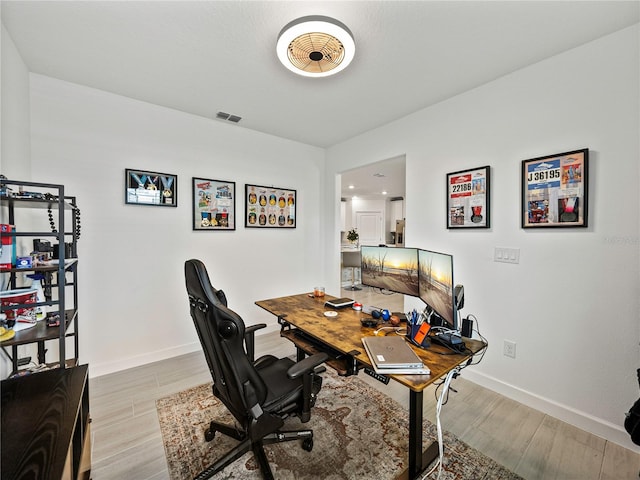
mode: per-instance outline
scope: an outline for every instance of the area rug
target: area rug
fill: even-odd
[[[314,432],[314,446],[311,452],[303,450],[299,441],[265,446],[265,450],[275,478],[279,480],[318,479],[328,480],[349,479],[393,479],[407,469],[408,431],[408,412],[398,403],[355,377],[340,378],[329,369],[323,375],[323,386],[313,410],[310,423],[301,424],[297,418],[288,418],[283,429],[311,428]],[[206,384],[157,400],[156,404],[170,476],[171,480],[190,480],[238,442],[218,432],[212,442],[205,442],[203,433],[213,419],[231,424],[233,417],[212,394],[211,384]],[[443,433],[445,452],[441,480],[515,480],[521,478],[447,432]],[[259,467],[250,451],[217,475],[214,479],[262,479]],[[436,426],[425,421],[424,430],[424,447],[428,446],[437,435]],[[427,478],[437,479],[436,471]]]

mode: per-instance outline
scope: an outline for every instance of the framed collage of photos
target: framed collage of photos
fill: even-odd
[[[247,184],[245,187],[245,227],[268,228],[296,228],[296,190]]]
[[[131,169],[125,169],[125,204],[173,207],[177,207],[177,176],[175,175]]]
[[[460,171],[447,174],[447,229],[466,228],[490,228],[490,166],[485,166],[478,168]]]
[[[192,200],[193,210],[192,216],[193,224],[193,230],[206,231],[235,230],[236,221],[235,206],[235,182],[209,179],[198,178],[192,177],[192,186],[193,196]]]
[[[587,227],[588,211],[588,148],[526,160],[522,161],[522,189],[521,220],[523,228],[562,227]]]

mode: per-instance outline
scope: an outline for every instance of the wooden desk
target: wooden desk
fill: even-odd
[[[260,307],[277,316],[281,327],[281,335],[287,338],[296,345],[299,358],[322,350],[325,345],[331,357],[326,363],[340,374],[345,376],[357,374],[360,369],[372,366],[361,341],[362,336],[372,336],[375,329],[361,326],[360,318],[370,316],[349,308],[337,310],[338,316],[330,319],[322,314],[330,308],[324,306],[325,301],[336,297],[312,298],[307,293],[254,302]],[[438,445],[436,441],[423,452],[422,447],[423,403],[423,392],[425,388],[471,358],[475,354],[485,348],[485,344],[476,340],[464,339],[471,353],[467,354],[442,355],[436,352],[449,353],[444,347],[433,345],[428,349],[412,348],[431,370],[431,375],[393,375],[389,377],[408,388],[410,393],[409,418],[409,469],[398,478],[415,479],[438,455]],[[296,331],[302,331],[307,336],[307,340],[296,335]]]

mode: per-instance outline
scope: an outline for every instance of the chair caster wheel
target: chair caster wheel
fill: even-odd
[[[304,450],[310,452],[313,448],[313,440],[312,438],[308,438],[304,440],[303,439],[302,447]]]
[[[212,441],[215,437],[215,434],[216,432],[210,428],[206,430],[205,429],[204,435],[205,441],[208,442]]]

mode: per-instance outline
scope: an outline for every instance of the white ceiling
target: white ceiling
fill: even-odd
[[[1,20],[30,71],[209,118],[222,111],[243,117],[234,128],[247,128],[316,146],[328,147],[514,71],[640,21],[639,1],[314,1],[1,1]],[[275,48],[278,33],[287,22],[305,15],[328,15],[346,24],[354,34],[357,55],[350,67],[334,76],[314,79],[297,76],[278,63]]]

